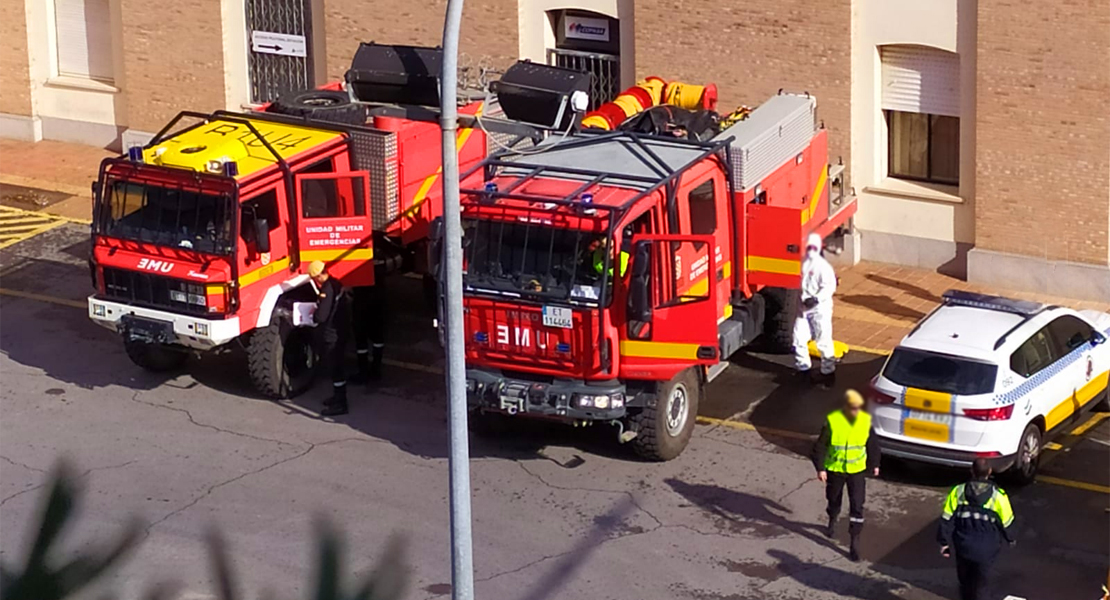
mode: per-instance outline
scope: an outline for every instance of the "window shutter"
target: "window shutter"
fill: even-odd
[[[921,46],[886,46],[881,48],[882,72],[882,109],[958,117],[960,112],[959,75],[960,71],[958,54]]]
[[[59,74],[111,81],[114,77],[111,23],[109,4],[111,0],[54,0],[57,47],[57,65]]]

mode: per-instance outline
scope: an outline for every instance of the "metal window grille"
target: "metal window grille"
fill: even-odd
[[[562,49],[548,49],[548,61],[551,65],[589,73],[593,74],[589,97],[589,110],[594,110],[602,104],[615,98],[620,92],[620,58],[614,55],[593,53]]]
[[[307,44],[306,58],[248,51],[248,63],[252,102],[261,103],[272,101],[284,93],[313,87],[314,78],[312,60],[312,18],[310,6],[311,0],[246,0],[246,6],[248,45],[251,32],[262,31],[305,36]]]

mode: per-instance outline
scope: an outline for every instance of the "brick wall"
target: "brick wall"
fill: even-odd
[[[340,79],[350,66],[351,60],[360,42],[436,46],[441,44],[443,20],[446,7],[445,0],[325,0],[327,48],[327,67],[329,80]],[[465,3],[460,38],[460,67],[486,57],[497,67],[507,66],[518,57],[517,0],[470,0]]]
[[[140,0],[120,0],[123,23],[124,87],[127,95],[129,128],[153,133],[181,110],[211,111],[224,108],[223,46],[221,16],[221,0],[181,0],[160,4],[155,8],[148,2]]]
[[[720,112],[727,112],[739,104],[755,105],[762,102],[782,88],[794,92],[808,91],[818,98],[819,116],[829,129],[830,161],[843,157],[845,165],[849,163],[851,15],[851,0],[756,0],[739,3],[668,0],[636,3],[635,19],[637,77],[657,75],[666,79],[677,78],[694,83],[716,82],[720,92]]]
[[[1110,66],[1110,1],[1075,1],[1032,3],[1016,0],[979,0],[978,31],[976,244],[980,248],[1047,259],[1107,265],[1110,211]],[[1066,24],[1066,33],[1057,24]]]
[[[31,102],[25,6],[24,1],[6,0],[0,4],[0,112],[21,115],[31,115]]]

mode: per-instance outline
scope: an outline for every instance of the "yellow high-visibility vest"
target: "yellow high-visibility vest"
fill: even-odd
[[[836,410],[827,416],[831,436],[825,462],[826,471],[851,474],[863,471],[866,467],[867,456],[866,447],[871,429],[871,418],[869,414],[861,411],[854,423],[850,423],[842,411]]]

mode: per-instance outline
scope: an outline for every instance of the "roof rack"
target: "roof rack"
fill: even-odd
[[[662,136],[645,135],[627,131],[580,135],[551,146],[552,150],[560,151],[614,142],[632,144],[643,152],[643,162],[653,174],[643,175],[598,169],[572,167],[549,164],[536,164],[541,153],[528,155],[528,161],[513,161],[499,155],[492,156],[465,172],[459,179],[463,181],[480,169],[484,171],[483,181],[488,182],[497,176],[517,177],[502,189],[461,189],[462,194],[476,194],[488,200],[509,200],[560,205],[576,205],[581,195],[596,186],[605,184],[635,188],[636,193],[616,207],[595,206],[599,209],[622,212],[632,207],[637,201],[663,187],[673,185],[679,176],[706,158],[716,154],[726,161],[731,137],[710,141],[698,141]],[[581,185],[562,198],[517,191],[525,182],[541,176],[582,181]],[[662,144],[673,144],[696,150],[688,161],[675,166],[662,159],[650,146]],[[506,169],[519,172],[506,173]]]

